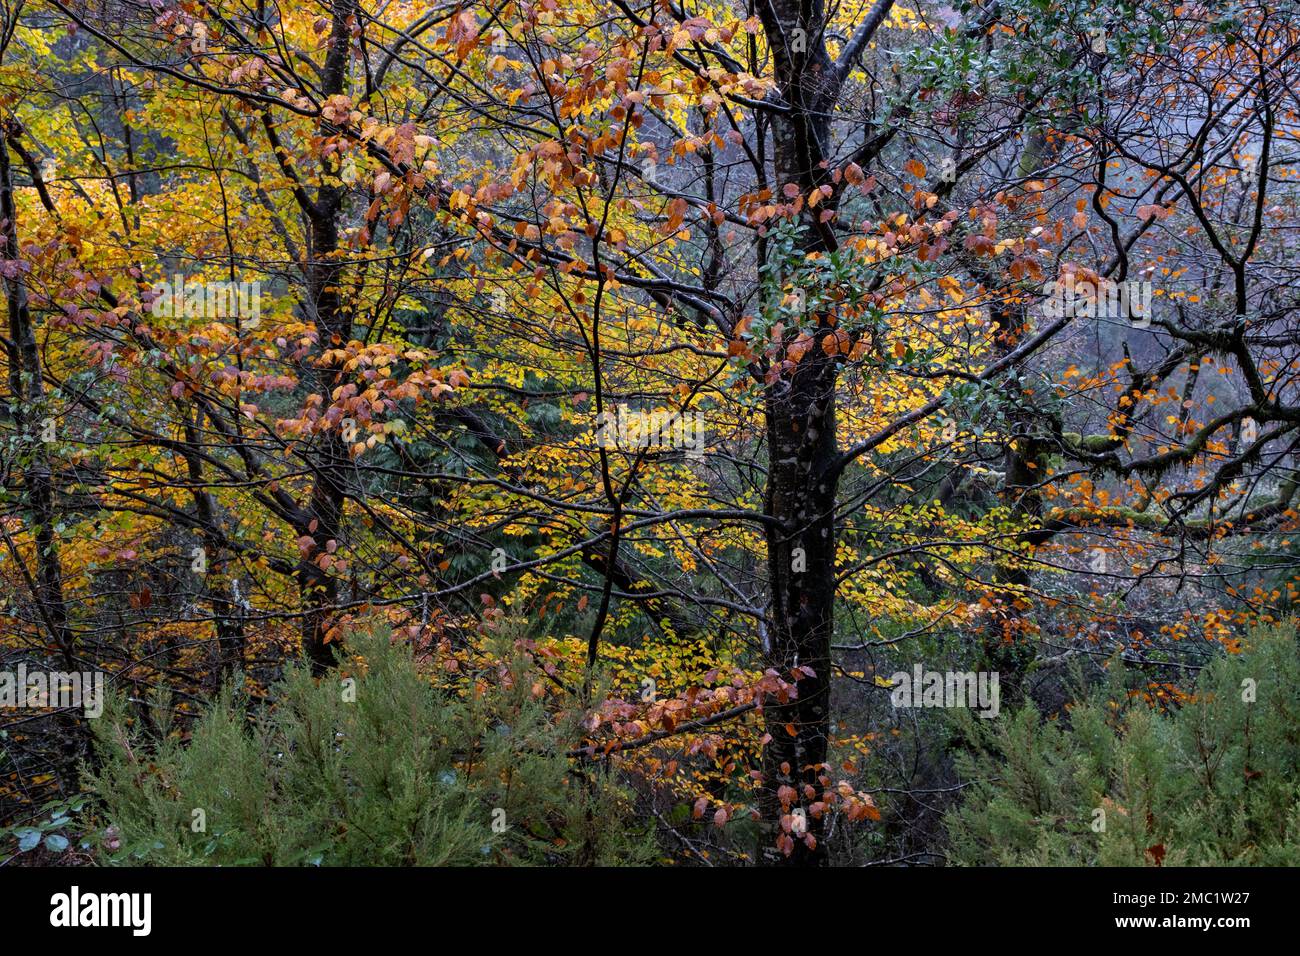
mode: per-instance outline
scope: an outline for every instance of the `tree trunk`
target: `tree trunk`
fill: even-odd
[[[59,652],[62,666],[70,672],[77,670],[73,636],[69,627],[58,543],[54,529],[56,515],[52,472],[43,436],[47,424],[40,418],[45,402],[40,354],[29,308],[27,292],[19,270],[15,267],[4,280],[8,325],[8,368],[15,432],[30,445],[30,456],[21,471],[30,525],[34,540],[35,581],[31,582],[37,613]],[[21,257],[12,175],[8,151],[12,120],[5,119],[0,142],[0,237],[3,241],[3,258],[17,262]],[[66,711],[56,716],[63,745],[57,772],[65,792],[76,792],[76,763],[79,756],[79,742],[89,747],[89,734],[85,721]]]
[[[836,455],[835,417],[836,363],[820,349],[820,337],[831,328],[826,314],[816,316],[818,341],[794,372],[767,386],[766,405],[769,457],[765,509],[780,523],[767,529],[771,625],[766,653],[770,665],[787,677],[794,666],[811,666],[815,676],[799,680],[797,698],[787,703],[768,701],[765,707],[767,731],[771,738],[764,752],[764,789],[760,809],[770,838],[766,852],[772,859],[798,865],[825,863],[822,821],[808,816],[805,807],[821,798],[827,753],[830,706],[830,653],[834,623],[836,533],[833,520],[839,475],[831,467]],[[776,0],[759,8],[772,53],[778,88],[789,109],[776,115],[772,123],[774,184],[778,193],[793,182],[804,197],[831,180],[823,162],[828,153],[829,119],[836,88],[833,66],[823,41],[826,14],[820,1]],[[820,214],[835,207],[834,197],[802,212],[802,253],[828,253],[835,249],[835,236]],[[790,855],[772,851],[786,815],[793,817],[795,844]],[[793,787],[797,798],[785,804],[778,796],[783,786]]]
[[[315,674],[322,674],[333,662],[333,651],[328,640],[330,610],[338,603],[338,580],[315,564],[331,540],[339,540],[350,463],[348,449],[339,429],[329,429],[318,436],[319,445],[312,454],[313,487],[304,516],[306,525],[302,532],[313,539],[313,548],[299,564],[298,579],[305,610],[301,633],[304,652]],[[340,223],[346,188],[340,185],[322,185],[305,211],[308,223],[307,307],[318,334],[318,348],[327,349],[345,345],[352,335],[352,323],[341,298],[343,268],[339,255]],[[351,42],[349,20],[354,14],[354,0],[334,0],[331,33],[322,78],[322,91],[326,97],[344,93]],[[332,401],[334,389],[342,382],[342,371],[336,365],[317,368],[318,389],[327,409]],[[337,168],[325,170],[337,180]],[[338,165],[332,160],[321,160],[328,165]]]
[[[827,754],[830,705],[830,654],[834,625],[836,535],[833,516],[838,480],[829,470],[836,452],[834,395],[836,372],[833,360],[823,357],[799,368],[788,388],[780,381],[769,389],[767,412],[770,455],[766,510],[781,523],[767,529],[771,624],[767,652],[769,665],[786,676],[794,666],[810,666],[815,674],[797,681],[798,697],[786,704],[770,701],[765,708],[767,731],[771,738],[764,752],[765,791],[762,812],[774,840],[782,832],[780,820],[788,812],[821,799]],[[796,864],[823,863],[822,821],[805,814],[806,831],[814,840],[805,842],[797,832],[793,854],[778,857]],[[777,794],[782,786],[793,787],[798,797],[791,806],[783,806]]]

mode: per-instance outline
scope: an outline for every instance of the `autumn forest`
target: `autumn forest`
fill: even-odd
[[[1291,0],[568,0],[0,0],[0,867],[281,866],[1300,866],[1300,198],[1300,8]]]

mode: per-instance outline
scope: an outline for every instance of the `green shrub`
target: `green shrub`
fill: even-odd
[[[133,865],[475,865],[637,862],[649,849],[626,828],[618,793],[598,775],[583,781],[565,754],[567,743],[580,737],[577,727],[555,721],[530,694],[531,679],[461,696],[435,686],[417,670],[407,649],[383,637],[353,636],[347,673],[356,675],[353,695],[337,670],[318,680],[297,666],[271,691],[274,707],[253,719],[240,699],[227,692],[198,718],[188,743],[170,725],[146,736],[119,699],[111,702],[96,728],[100,766],[87,774],[91,791],[102,801],[103,823],[116,829],[105,849],[109,862]]]
[[[946,816],[952,862],[967,865],[1300,865],[1300,665],[1293,626],[1253,632],[1243,653],[1219,658],[1201,672],[1189,700],[1160,711],[1127,693],[1124,669],[1112,660],[1109,680],[1061,719],[1043,720],[1032,705],[1003,720],[983,721],[956,713],[970,748],[956,758],[963,779],[972,781],[961,804]],[[1255,683],[1254,702],[1247,701],[1250,680]]]

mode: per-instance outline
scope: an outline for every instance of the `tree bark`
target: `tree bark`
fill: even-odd
[[[35,576],[33,597],[38,615],[59,653],[62,665],[70,672],[77,670],[73,635],[69,625],[58,542],[54,529],[56,515],[52,471],[42,434],[46,425],[38,417],[44,404],[44,386],[40,355],[29,308],[27,292],[17,264],[21,256],[8,143],[15,121],[5,118],[3,140],[0,144],[0,237],[3,241],[3,257],[12,263],[4,280],[9,335],[7,344],[9,381],[16,433],[30,443],[30,458],[21,473],[34,543]],[[85,721],[63,711],[57,717],[63,744],[58,772],[65,792],[74,792],[79,743],[90,744]]]
[[[322,674],[333,662],[334,653],[328,638],[330,611],[338,603],[338,581],[315,563],[331,541],[340,537],[350,458],[340,429],[328,429],[318,436],[319,446],[312,455],[313,486],[304,515],[303,534],[313,540],[312,550],[299,562],[298,580],[305,611],[302,621],[301,637],[304,652],[315,674]],[[346,344],[352,333],[352,320],[340,296],[344,269],[339,257],[340,222],[346,190],[341,184],[320,186],[314,200],[304,205],[308,228],[307,310],[317,329],[319,349],[327,349]],[[355,14],[355,0],[333,0],[329,47],[322,73],[322,93],[327,97],[343,94],[346,88],[351,45],[350,21]],[[341,369],[335,365],[318,367],[315,375],[325,408],[331,403],[334,389],[343,382]]]
[[[780,523],[766,531],[771,626],[765,650],[769,665],[786,677],[795,666],[811,667],[815,676],[799,680],[797,697],[785,704],[771,699],[764,708],[769,741],[764,752],[764,788],[760,808],[770,839],[765,851],[773,861],[816,866],[826,861],[822,821],[804,813],[795,826],[794,850],[788,856],[771,849],[783,831],[782,818],[821,798],[827,753],[830,706],[830,656],[834,625],[836,532],[833,513],[837,494],[835,393],[838,373],[835,359],[819,349],[821,337],[831,329],[827,315],[816,316],[818,341],[793,373],[767,385],[765,404],[769,457],[765,510]],[[778,192],[793,182],[804,198],[831,180],[823,161],[829,154],[830,114],[839,81],[824,44],[825,10],[820,0],[775,0],[758,6],[774,61],[778,88],[787,108],[776,114],[772,123],[774,184]],[[835,208],[835,196],[800,215],[802,254],[834,252],[836,239],[820,213]],[[797,798],[787,806],[778,797],[783,786],[793,787]],[[807,841],[798,833],[806,820]]]

